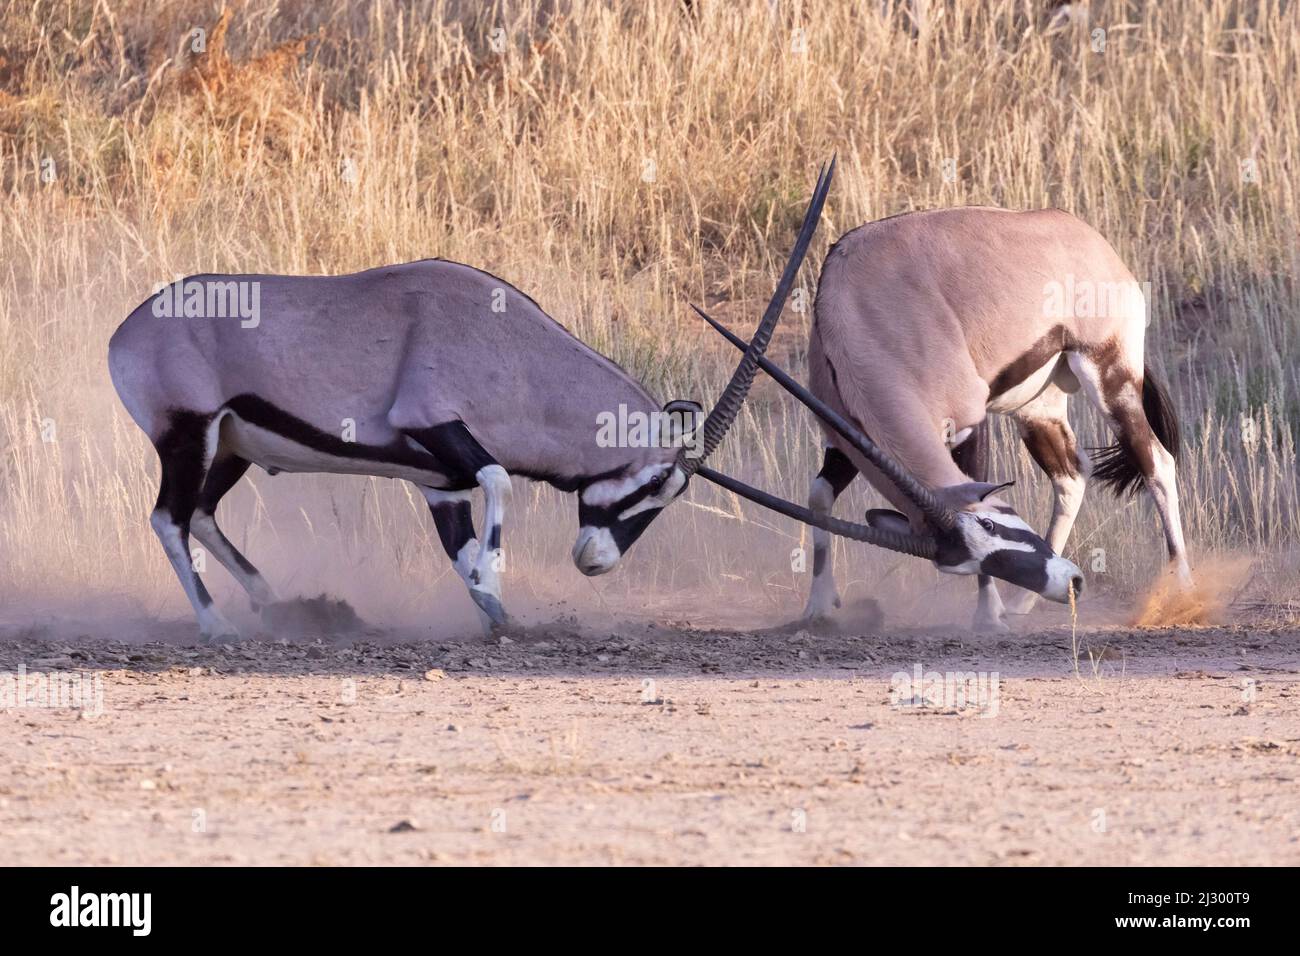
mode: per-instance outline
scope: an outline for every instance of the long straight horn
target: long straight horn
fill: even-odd
[[[684,447],[678,457],[678,465],[689,478],[716,449],[733,423],[749,391],[758,368],[758,363],[769,343],[814,233],[833,177],[836,160],[833,156],[829,164],[821,170],[797,239],[776,289],[766,309],[752,340],[744,349],[745,353],[727,386],[704,422],[700,449]]]
[[[701,467],[698,472],[703,477],[737,494],[769,509],[840,536],[868,543],[898,552],[933,561],[937,552],[937,543],[933,538],[876,528],[835,518],[829,515],[815,512],[762,491],[707,467]]]
[[[760,355],[756,363],[768,374],[844,438],[891,481],[922,513],[931,523],[944,530],[950,530],[957,522],[953,512],[939,501],[931,489],[917,479],[899,463],[887,454],[866,435],[828,405],[820,400],[767,358]],[[696,313],[739,349],[746,350],[745,342],[697,307],[692,306]]]

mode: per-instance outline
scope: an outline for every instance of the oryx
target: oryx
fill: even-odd
[[[1013,612],[1027,612],[1038,593],[1061,602],[1084,583],[1077,566],[1059,556],[1074,521],[1089,472],[1118,494],[1145,485],[1162,521],[1172,567],[1184,585],[1191,583],[1174,480],[1180,433],[1170,400],[1144,361],[1146,305],[1142,288],[1107,241],[1093,228],[1061,210],[1015,212],[981,206],[904,214],[864,225],[842,236],[828,252],[819,279],[808,355],[811,396],[764,361],[796,395],[820,405],[827,444],[823,465],[813,483],[807,512],[766,498],[762,502],[814,523],[814,574],[804,618],[820,619],[840,604],[833,579],[826,520],[837,496],[861,472],[899,511],[869,511],[869,526],[926,542],[940,571],[980,575],[975,629],[1005,630],[1003,605],[990,575],[1029,589],[1014,600]],[[1010,415],[1030,454],[1053,483],[1052,514],[1045,544],[985,479],[986,414]],[[1116,434],[1117,443],[1096,455],[1095,466],[1080,452],[1066,415],[1067,395],[1081,389]],[[965,553],[947,545],[953,527],[970,527]]]
[[[819,178],[794,249],[747,353],[700,429],[696,402],[671,402],[662,409],[626,371],[577,340],[520,291],[486,272],[445,260],[428,260],[333,277],[256,275],[194,276],[154,293],[121,324],[109,343],[109,372],[124,406],[155,446],[161,462],[161,487],[150,521],[208,639],[237,633],[216,607],[191,562],[190,532],[245,588],[255,609],[276,600],[271,587],[215,525],[217,503],[254,463],[269,471],[350,473],[406,479],[419,487],[431,510],[442,544],[489,626],[505,623],[498,578],[502,521],[512,473],[579,494],[579,532],[571,556],[582,574],[608,572],[719,444],[740,409],[813,234],[833,173],[834,161]],[[633,446],[597,441],[603,416],[616,413],[657,418],[664,430]],[[471,521],[469,492],[477,485],[485,494],[484,543],[481,547]],[[236,315],[214,314],[212,300],[256,306]]]

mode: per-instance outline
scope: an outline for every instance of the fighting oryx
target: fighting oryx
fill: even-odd
[[[254,275],[194,276],[154,293],[121,324],[108,345],[110,375],[126,410],[152,441],[161,461],[161,487],[150,521],[208,639],[235,635],[194,568],[188,546],[191,533],[244,587],[255,609],[277,600],[269,584],[216,526],[216,505],[253,463],[269,471],[345,473],[391,477],[412,481],[427,500],[442,543],[489,627],[507,622],[499,587],[501,528],[512,473],[579,494],[579,530],[571,557],[587,576],[608,572],[720,443],[744,400],[812,237],[833,175],[833,160],[820,176],[792,253],[756,334],[713,410],[699,427],[701,409],[695,402],[671,402],[662,410],[626,371],[574,338],[526,295],[490,274],[450,261],[428,260],[336,277]],[[600,422],[614,411],[659,422],[664,432],[634,446],[597,440]],[[471,520],[470,490],[484,490],[484,542],[481,546]],[[231,317],[210,306],[233,296],[257,308]]]
[[[861,472],[899,511],[869,511],[870,526],[931,541],[939,570],[979,574],[979,597],[974,623],[977,630],[1005,630],[1004,607],[990,575],[1028,589],[1013,599],[1012,612],[1027,612],[1038,594],[1060,601],[1083,586],[1077,567],[1060,557],[1042,561],[1044,550],[1060,555],[1077,513],[1089,473],[1119,494],[1145,485],[1161,518],[1172,568],[1185,586],[1191,579],[1179,517],[1175,470],[1180,434],[1170,400],[1143,359],[1147,306],[1139,284],[1107,241],[1083,221],[1059,210],[1015,212],[981,206],[904,214],[864,225],[842,236],[829,251],[820,274],[808,353],[811,395],[771,368],[801,398],[819,405],[828,447],[805,513],[794,514],[814,524],[814,576],[804,618],[821,618],[838,606],[825,521],[837,496]],[[986,480],[988,412],[1011,416],[1030,455],[1048,476],[1053,487],[1052,512],[1045,545]],[[1067,396],[1082,389],[1118,439],[1091,461],[1079,449],[1067,418]],[[942,556],[954,521],[979,530],[960,564]]]

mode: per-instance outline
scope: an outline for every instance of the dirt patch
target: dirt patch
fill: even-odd
[[[1143,599],[1141,609],[1134,620],[1135,627],[1171,627],[1221,624],[1226,620],[1233,600],[1248,584],[1251,576],[1252,562],[1246,558],[1221,559],[1202,563],[1197,569],[1192,587],[1183,588],[1171,573],[1165,573],[1154,582]]]
[[[101,682],[103,711],[93,715],[68,706],[0,706],[0,758],[10,770],[0,787],[0,819],[12,863],[657,863],[1094,863],[1299,863],[1300,631],[1293,627],[1080,631],[1078,669],[1068,625],[988,638],[935,630],[845,635],[636,624],[592,632],[562,621],[495,640],[413,641],[400,634],[343,642],[268,640],[204,647],[185,639],[130,641],[92,632],[71,641],[38,629],[0,635],[0,673],[87,674]]]
[[[264,627],[271,633],[290,639],[340,638],[360,636],[368,629],[349,602],[322,594],[315,598],[301,598],[277,602],[262,609],[261,618]]]

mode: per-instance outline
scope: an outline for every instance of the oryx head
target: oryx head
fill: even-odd
[[[689,478],[678,463],[682,450],[690,447],[704,419],[703,409],[697,402],[673,401],[664,406],[649,427],[640,431],[649,447],[637,449],[632,461],[612,474],[598,476],[579,489],[579,533],[573,548],[573,560],[578,569],[586,575],[598,575],[610,570],[665,506],[685,490]]]
[[[595,478],[579,489],[579,534],[573,549],[573,559],[578,569],[589,576],[608,572],[663,508],[683,492],[690,478],[719,445],[743,404],[812,238],[830,185],[835,165],[834,158],[821,172],[797,239],[775,291],[751,341],[740,345],[745,353],[713,409],[704,417],[702,407],[693,402],[676,401],[664,406],[661,423],[648,432],[659,439],[657,448],[644,450],[616,473]]]
[[[945,531],[927,517],[920,527],[920,534],[932,537],[936,544],[933,560],[938,571],[954,574],[985,574],[1005,580],[1059,602],[1068,602],[1071,587],[1076,597],[1081,594],[1084,582],[1080,570],[1071,562],[1055,554],[1047,543],[1004,501],[996,497],[997,492],[1014,483],[969,482],[937,489],[934,496],[948,511],[938,516],[945,521],[951,516],[951,526]],[[898,534],[912,534],[915,524],[896,510],[872,509],[866,513],[867,526],[879,530],[890,530]]]

